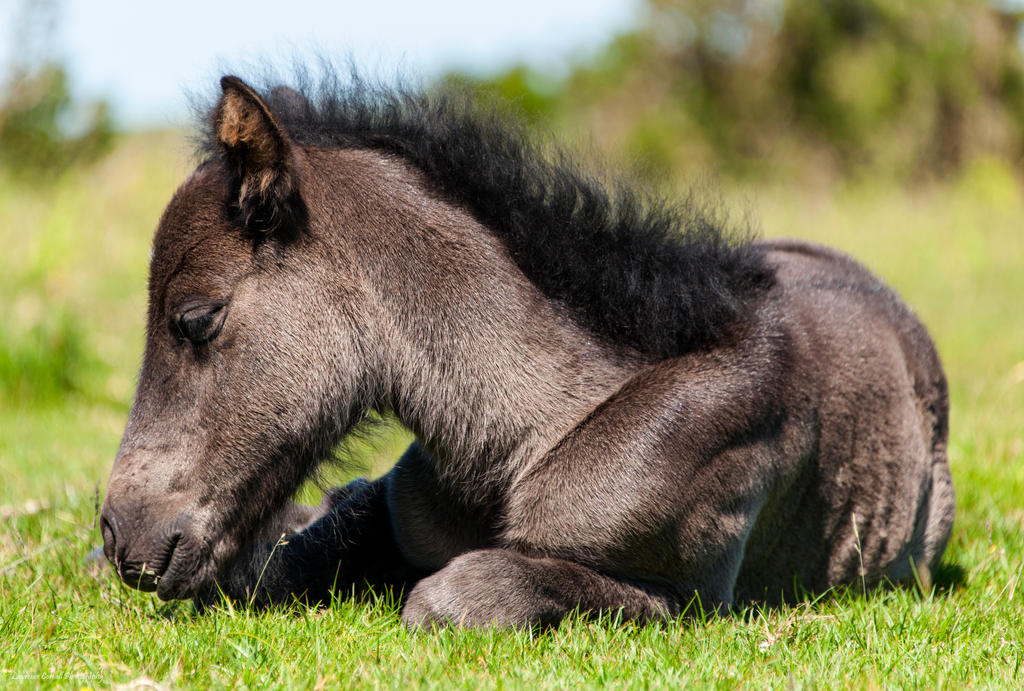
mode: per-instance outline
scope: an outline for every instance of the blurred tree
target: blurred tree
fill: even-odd
[[[564,121],[586,122],[600,145],[641,158],[641,169],[659,173],[714,164],[738,174],[820,173],[823,168],[844,175],[885,175],[914,181],[948,175],[977,157],[998,157],[1019,168],[1024,162],[1024,69],[1020,41],[1023,13],[983,0],[648,0],[645,21],[639,29],[616,38],[601,55],[578,64],[558,90],[546,88],[544,107]],[[491,82],[522,89],[518,100],[528,107],[535,100],[531,84],[544,82],[517,68],[517,81],[501,74]]]
[[[66,70],[56,56],[52,45],[57,11],[53,0],[26,0],[11,27],[14,49],[0,95],[0,164],[14,176],[44,179],[75,165],[93,162],[111,149],[113,136],[113,126],[107,103],[100,101],[81,105],[72,99]]]

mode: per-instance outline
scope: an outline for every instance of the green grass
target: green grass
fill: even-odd
[[[340,601],[327,609],[251,612],[223,610],[199,617],[187,603],[167,604],[122,586],[105,564],[87,563],[84,556],[99,543],[95,511],[130,403],[142,342],[148,243],[161,209],[188,168],[180,137],[123,138],[113,155],[93,170],[70,174],[39,190],[0,179],[0,487],[0,686],[99,688],[146,678],[166,687],[242,686],[462,685],[467,686],[662,686],[686,684],[720,687],[948,686],[1018,687],[1024,684],[1024,313],[1024,197],[1019,183],[996,164],[977,164],[958,182],[910,193],[879,187],[730,189],[727,197],[759,219],[765,234],[812,238],[849,251],[897,287],[933,331],[950,376],[953,411],[950,453],[958,495],[958,514],[945,564],[963,575],[933,592],[893,591],[864,596],[856,588],[795,607],[651,625],[572,619],[556,630],[411,633],[402,628],[388,600]],[[377,447],[357,447],[371,473],[383,471],[404,443],[405,433],[391,431]]]

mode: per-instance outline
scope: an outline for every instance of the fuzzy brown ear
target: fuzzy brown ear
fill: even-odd
[[[266,103],[250,86],[234,75],[221,78],[222,96],[214,112],[216,136],[236,177],[237,189],[237,204],[242,221],[247,227],[269,233],[287,223],[293,223],[302,216],[303,207],[298,187],[298,151]]]

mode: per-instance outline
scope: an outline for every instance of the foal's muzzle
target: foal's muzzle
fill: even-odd
[[[101,527],[104,554],[122,580],[131,587],[148,592],[157,591],[162,599],[171,599],[188,595],[188,589],[197,576],[197,559],[184,553],[188,551],[180,548],[187,533],[189,521],[181,517],[168,521],[161,521],[146,525],[112,506],[109,498],[101,514]]]

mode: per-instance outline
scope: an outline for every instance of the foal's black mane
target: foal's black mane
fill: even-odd
[[[605,338],[659,357],[673,356],[718,340],[752,312],[757,296],[773,282],[762,249],[745,237],[735,238],[693,201],[674,206],[623,183],[605,184],[573,162],[563,150],[538,145],[521,122],[493,104],[485,104],[464,89],[447,87],[424,91],[374,85],[356,77],[346,82],[329,79],[315,88],[261,90],[262,95],[286,131],[300,144],[322,147],[356,147],[383,150],[401,156],[423,172],[441,194],[460,203],[497,234],[521,269],[547,296],[566,305],[578,323]],[[219,155],[211,116],[203,147],[207,155]]]

